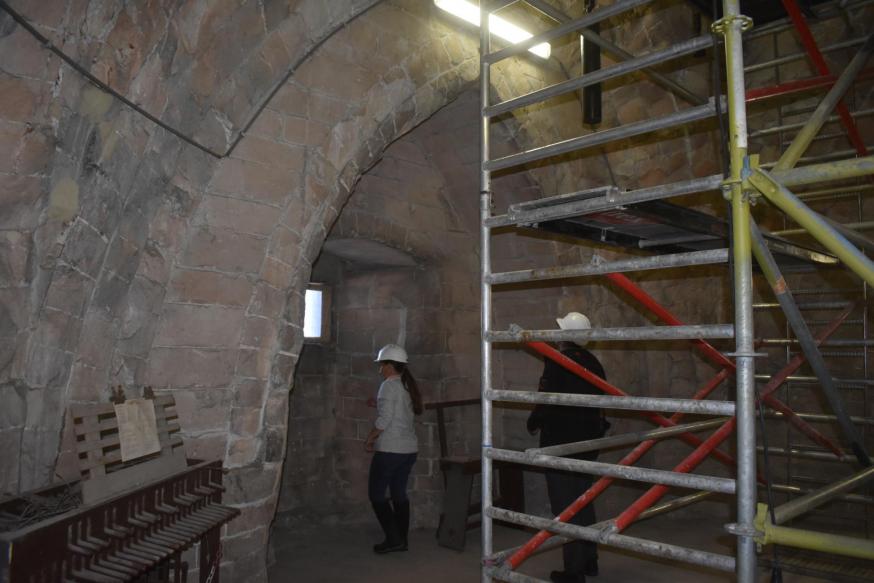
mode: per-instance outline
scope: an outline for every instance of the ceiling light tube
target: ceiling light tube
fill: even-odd
[[[489,28],[491,33],[513,44],[521,42],[531,38],[532,34],[509,22],[491,13],[489,20]],[[434,0],[436,6],[476,26],[480,25],[480,7],[465,0]],[[529,52],[545,59],[549,58],[551,50],[550,43],[541,43],[530,48]]]

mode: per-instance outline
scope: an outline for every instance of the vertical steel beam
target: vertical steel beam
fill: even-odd
[[[481,577],[482,583],[490,583],[492,579],[489,573],[488,559],[493,553],[493,520],[487,511],[493,506],[493,463],[490,457],[485,454],[485,450],[491,447],[493,439],[492,402],[485,396],[491,388],[492,370],[492,353],[490,344],[486,339],[491,327],[492,298],[490,285],[487,280],[491,272],[491,251],[490,228],[485,224],[491,213],[491,174],[485,165],[490,157],[490,118],[483,112],[490,103],[490,64],[485,60],[490,51],[490,35],[487,2],[480,2],[480,96],[481,100],[480,169],[480,230],[481,326],[481,370],[482,412],[481,499],[482,512],[481,519],[481,530],[482,564]]]
[[[723,18],[714,24],[714,29],[724,35],[726,59],[730,169],[728,178],[724,184],[731,201],[734,299],[735,309],[737,453],[738,464],[737,475],[737,578],[739,583],[754,583],[756,579],[756,555],[754,523],[757,497],[756,480],[756,460],[754,350],[752,297],[752,261],[750,237],[750,204],[743,188],[743,173],[747,158],[747,127],[742,39],[742,31],[751,25],[750,19],[741,16],[739,0],[723,0]]]
[[[812,369],[819,380],[824,393],[853,452],[863,466],[870,466],[871,462],[865,449],[863,439],[847,413],[843,398],[836,387],[824,360],[794,300],[786,282],[774,258],[766,246],[764,239],[756,224],[751,222],[752,245],[754,255],[773,291]]]

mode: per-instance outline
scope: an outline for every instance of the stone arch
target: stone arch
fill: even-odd
[[[177,28],[150,3],[127,3],[141,12],[127,13],[102,4],[58,1],[24,12],[81,61],[98,60],[93,71],[164,119],[218,147],[232,139],[248,112],[265,100],[291,63],[299,62],[291,79],[276,92],[231,157],[217,162],[118,104],[48,57],[18,29],[0,40],[0,85],[12,106],[0,115],[22,133],[12,171],[2,176],[5,191],[16,193],[0,221],[13,229],[0,243],[16,287],[3,290],[1,384],[13,412],[8,445],[28,451],[9,473],[16,487],[31,488],[52,479],[64,404],[103,399],[108,383],[153,384],[178,396],[194,454],[222,458],[232,467],[230,499],[245,510],[231,535],[227,562],[241,561],[247,573],[263,571],[263,540],[275,501],[276,464],[284,445],[286,387],[300,349],[300,292],[326,234],[360,175],[377,160],[386,146],[453,99],[477,73],[474,35],[459,35],[418,0],[379,3],[368,0],[298,2],[293,10],[283,3],[246,3],[247,24],[262,19],[265,27],[240,27],[253,33],[232,60],[234,71],[227,92],[208,102],[192,95],[211,93],[196,67],[214,71],[222,50],[237,49],[210,44],[200,58],[173,60],[174,51],[196,49],[201,33],[214,38],[240,15],[223,3],[179,2]],[[520,142],[562,135],[563,125],[552,117],[572,112],[532,111],[543,126],[520,118]],[[526,92],[529,83],[560,80],[561,75],[521,63],[521,73],[497,88],[501,94]],[[548,192],[573,183],[570,173],[537,178]],[[127,33],[140,35],[134,49],[117,44]],[[326,75],[342,64],[353,75]],[[137,55],[137,45],[156,50]]]

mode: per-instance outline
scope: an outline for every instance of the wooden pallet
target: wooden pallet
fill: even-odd
[[[153,396],[149,390],[145,395],[154,401],[158,437],[161,448],[159,452],[126,462],[122,460],[118,424],[113,403],[77,405],[70,408],[75,436],[78,462],[82,483],[83,503],[92,504],[125,491],[131,490],[185,469],[187,465],[182,439],[178,434],[180,430],[174,399],[171,395]]]

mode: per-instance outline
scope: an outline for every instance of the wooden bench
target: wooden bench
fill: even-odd
[[[475,477],[481,474],[481,456],[469,457],[449,456],[446,429],[445,410],[449,408],[477,405],[482,404],[479,399],[437,402],[426,404],[425,409],[436,411],[441,458],[440,467],[443,474],[445,491],[442,510],[437,533],[438,545],[457,550],[464,550],[467,530],[480,527],[480,519],[469,520],[471,516],[478,516],[482,513],[480,502],[471,503],[471,499]],[[520,512],[524,511],[524,492],[522,466],[496,461],[494,465],[498,488],[499,496],[493,501],[495,505]]]

